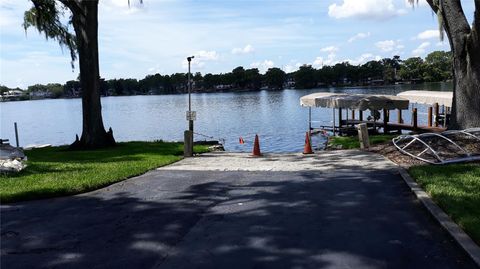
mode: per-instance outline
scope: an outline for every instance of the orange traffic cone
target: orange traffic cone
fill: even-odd
[[[254,156],[261,156],[260,148],[259,143],[259,139],[257,134],[255,137],[254,146],[252,154]]]
[[[309,132],[306,132],[306,134],[304,150],[303,154],[312,154],[314,153],[311,146],[310,137]]]

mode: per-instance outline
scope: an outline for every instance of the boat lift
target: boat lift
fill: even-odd
[[[480,160],[480,128],[470,128],[472,129],[446,131],[441,133],[427,133],[416,135],[402,135],[391,140],[395,147],[402,153],[422,161],[432,164],[445,164]]]
[[[389,95],[354,94],[320,92],[307,95],[300,98],[300,106],[309,108],[309,130],[312,131],[311,107],[333,108],[333,123],[331,127],[327,126],[319,126],[324,129],[331,129],[334,135],[348,130],[349,125],[354,125],[360,123],[367,123],[376,127],[378,118],[380,117],[375,116],[373,117],[373,121],[363,121],[363,111],[367,110],[374,111],[378,111],[383,110],[384,114],[384,123],[378,123],[379,127],[383,125],[384,129],[388,129],[388,119],[389,115],[388,111],[396,109],[400,111],[409,108],[409,100],[400,97]],[[346,120],[342,120],[342,109],[346,109],[347,113]],[[355,111],[359,110],[359,120],[355,120]],[[338,126],[336,126],[336,110],[338,110]],[[351,110],[352,114],[351,120],[348,118],[348,110]]]

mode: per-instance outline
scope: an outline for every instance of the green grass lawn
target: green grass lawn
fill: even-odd
[[[440,207],[444,209],[451,218],[458,224],[480,245],[480,163],[473,163],[469,164],[456,164],[437,166],[434,165],[413,167],[408,170],[412,176],[426,191]]]
[[[338,136],[333,136],[329,138],[329,140],[328,145],[331,147],[335,147],[341,145],[343,150],[344,149],[355,149],[360,148],[360,143],[358,139],[358,136],[344,136],[346,137]],[[369,137],[370,141],[370,145],[372,145],[390,141],[395,137],[399,135],[393,135],[379,134],[377,135],[370,135]]]
[[[153,142],[128,142],[126,143],[119,143],[116,147],[98,150],[82,151],[68,151],[66,147],[55,147],[31,150],[25,152],[28,158],[28,168],[17,174],[0,174],[0,202],[10,202],[43,198],[69,195],[94,190],[131,177],[142,174],[149,170],[175,162],[183,158],[183,144],[179,143]],[[195,152],[200,153],[208,151],[206,146],[195,146]]]

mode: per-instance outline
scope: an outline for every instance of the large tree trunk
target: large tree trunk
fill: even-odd
[[[467,40],[467,45],[460,54],[464,53],[467,55],[457,55],[458,49],[454,49],[454,95],[451,119],[449,126],[450,129],[460,129],[480,127],[480,57],[480,44],[478,40],[475,42]],[[458,43],[457,47],[461,45]]]
[[[443,26],[448,37],[453,56],[454,90],[451,119],[449,126],[450,129],[463,129],[467,128],[480,127],[480,24],[480,0],[475,0],[475,11],[473,24],[470,26],[465,16],[460,0],[451,0],[445,1],[441,0],[438,5],[432,0],[427,0],[435,13],[440,16],[443,22]]]
[[[80,78],[80,82],[82,90],[82,100],[83,122],[82,134],[80,140],[75,141],[70,148],[79,149],[88,149],[106,147],[115,145],[112,131],[106,132],[103,123],[101,110],[100,91],[99,59],[98,56],[98,0],[88,0],[78,1],[70,1],[69,7],[73,14],[72,18],[77,40],[77,48],[79,56]]]

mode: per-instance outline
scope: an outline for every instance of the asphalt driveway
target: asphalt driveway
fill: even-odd
[[[418,203],[396,171],[394,166],[380,156],[356,151],[344,151],[306,156],[292,154],[272,155],[262,158],[252,158],[244,154],[212,154],[185,160],[91,193],[69,197],[20,203],[1,206],[1,268],[359,268],[476,268],[474,264]]]

